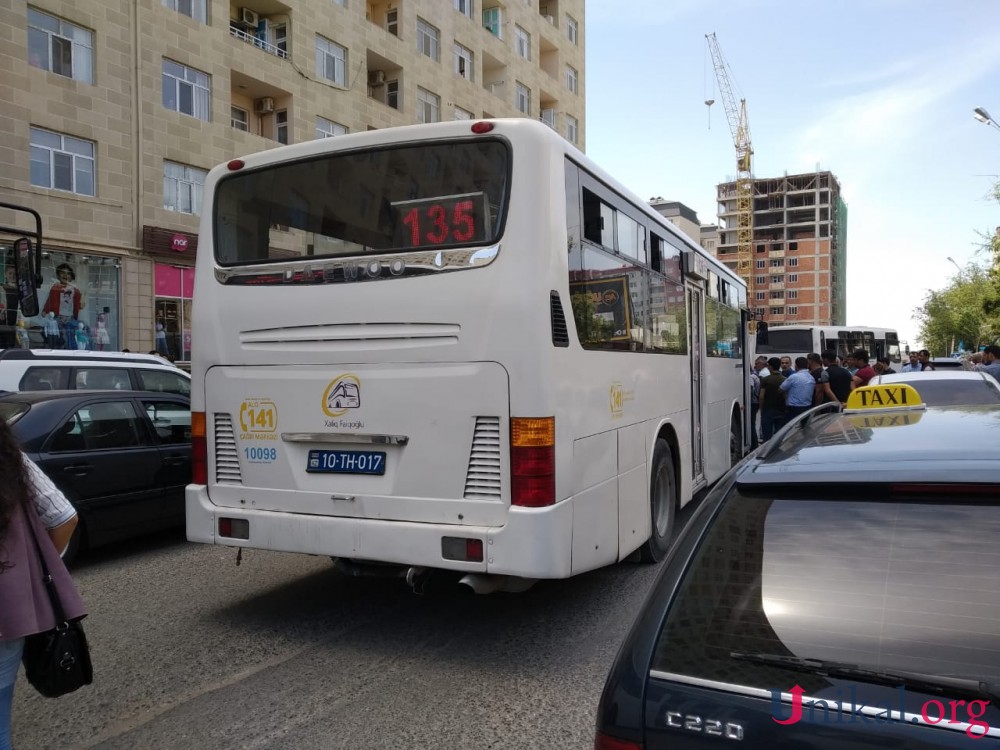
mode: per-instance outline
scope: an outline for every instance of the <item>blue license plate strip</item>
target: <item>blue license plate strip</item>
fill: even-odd
[[[329,450],[314,450],[308,452],[306,471],[310,473],[336,473],[384,475],[385,471],[386,453],[377,451]]]

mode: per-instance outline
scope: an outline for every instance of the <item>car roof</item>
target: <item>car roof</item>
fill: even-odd
[[[33,404],[54,401],[73,399],[88,399],[96,397],[122,398],[147,397],[178,397],[185,400],[191,399],[187,395],[174,392],[117,390],[57,390],[23,391],[0,392],[0,400],[10,402]]]
[[[26,361],[50,362],[56,360],[74,361],[81,360],[96,362],[141,364],[153,365],[183,372],[183,370],[167,360],[158,356],[136,352],[112,352],[85,350],[31,349],[9,348],[0,350],[0,362],[17,361]]]
[[[946,369],[944,370],[929,370],[917,372],[898,373],[878,376],[870,381],[871,384],[904,382],[913,384],[919,389],[919,381],[924,380],[984,380],[998,382],[988,372],[960,369]]]
[[[1000,405],[943,406],[904,410],[833,411],[835,404],[814,409],[785,426],[738,470],[737,483],[748,488],[769,485],[817,485],[855,483],[996,483],[1000,465]]]

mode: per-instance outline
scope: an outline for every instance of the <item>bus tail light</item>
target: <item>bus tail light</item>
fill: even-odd
[[[555,501],[555,440],[554,417],[539,418],[511,418],[511,467],[512,505],[527,507],[540,507],[552,505]]]
[[[207,468],[207,445],[205,412],[191,412],[192,466],[192,484],[208,485]]]

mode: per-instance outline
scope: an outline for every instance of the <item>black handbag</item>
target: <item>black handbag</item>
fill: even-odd
[[[26,637],[22,658],[28,682],[44,697],[59,697],[92,683],[92,666],[86,636],[79,620],[67,621],[52,577],[49,572],[31,520],[26,519],[39,559],[46,588],[55,617],[56,625],[53,629]]]

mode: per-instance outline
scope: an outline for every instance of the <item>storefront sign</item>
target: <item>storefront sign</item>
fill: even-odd
[[[186,252],[188,249],[188,239],[183,233],[175,233],[172,238],[171,245],[172,250],[179,252]]]

